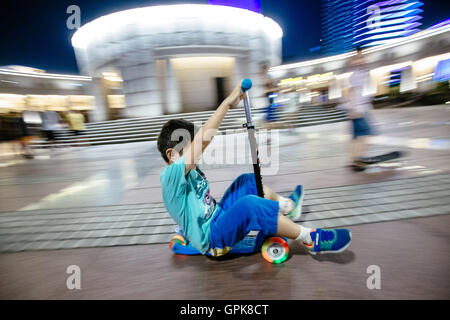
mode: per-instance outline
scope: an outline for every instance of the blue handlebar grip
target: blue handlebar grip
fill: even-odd
[[[248,90],[252,87],[252,81],[250,79],[246,78],[247,79],[244,79],[241,83],[242,92],[244,92]]]

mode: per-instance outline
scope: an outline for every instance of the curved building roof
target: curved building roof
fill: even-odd
[[[205,25],[212,31],[228,31],[234,33],[240,33],[247,34],[254,30],[263,30],[270,38],[275,39],[281,38],[283,34],[282,30],[278,24],[271,19],[262,15],[248,10],[225,6],[209,5],[184,4],[180,5],[152,6],[127,10],[114,13],[98,18],[84,25],[76,31],[72,38],[72,45],[76,48],[85,48],[92,42],[118,32],[129,27],[136,27],[135,31],[143,33],[159,31],[166,32],[171,31],[176,32],[178,27],[194,22]]]

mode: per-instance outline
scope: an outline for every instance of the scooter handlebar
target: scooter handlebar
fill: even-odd
[[[247,79],[242,80],[241,85],[242,92],[246,92],[248,90],[252,87],[252,81],[250,79],[246,78]]]

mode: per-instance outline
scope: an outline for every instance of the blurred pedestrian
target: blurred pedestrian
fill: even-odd
[[[352,126],[351,157],[351,161],[350,166],[354,167],[359,165],[359,160],[367,154],[369,136],[373,133],[369,121],[369,112],[372,108],[372,100],[370,96],[363,93],[364,85],[369,79],[369,72],[365,66],[365,60],[360,48],[357,48],[355,55],[350,62],[350,70],[351,74],[347,86],[343,90],[343,98],[344,102],[341,106],[346,110]]]
[[[266,127],[270,128],[274,127],[277,120],[276,112],[277,104],[275,103],[275,99],[278,95],[279,89],[270,76],[268,72],[269,68],[268,62],[261,65],[261,77],[262,75],[265,90],[264,92],[268,100],[269,104],[266,109],[265,124]]]
[[[19,143],[21,147],[21,155],[26,158],[29,159],[33,158],[33,155],[32,150],[30,147],[30,142],[33,138],[27,125],[25,121],[24,120],[23,113],[18,113],[17,116],[17,121],[21,135],[19,139]]]
[[[31,135],[26,124],[24,120],[21,112],[14,111],[8,113],[7,116],[1,118],[0,129],[0,141],[10,143],[13,148],[14,154],[18,154],[26,158],[34,158],[30,147],[29,146],[29,142],[31,138]],[[16,145],[19,145],[19,151],[17,151]]]
[[[66,117],[68,124],[76,142],[80,142],[87,141],[84,139],[80,139],[80,136],[83,135],[85,128],[85,120],[84,115],[80,112],[73,110],[69,110],[71,111],[67,112]],[[74,144],[75,147],[78,144]]]
[[[299,106],[299,102],[298,95],[295,88],[288,88],[283,93],[283,100],[285,100],[283,110],[283,119],[285,122],[284,128],[285,127],[289,128],[288,132],[295,135],[295,129],[293,124],[295,123],[301,110],[301,106]]]
[[[56,134],[55,136],[56,131],[61,129],[61,118],[57,112],[53,111],[45,111],[41,113],[41,117],[42,121],[41,128],[43,135],[52,148],[56,141]]]

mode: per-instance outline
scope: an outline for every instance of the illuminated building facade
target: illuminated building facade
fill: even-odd
[[[105,91],[112,82],[120,83],[125,100],[126,108],[122,110],[124,117],[143,117],[174,113],[210,110],[217,107],[219,101],[243,78],[260,79],[261,64],[276,65],[281,64],[281,45],[282,31],[278,24],[271,19],[255,12],[239,8],[217,5],[170,5],[166,6],[154,6],[122,11],[98,18],[82,26],[72,37],[72,42],[81,74],[93,77],[94,95],[100,97],[114,93]],[[255,82],[251,91],[252,101],[255,106],[265,104],[263,83]],[[93,117],[97,122],[108,118],[108,100],[99,98]]]
[[[353,50],[353,35],[354,29],[353,24],[353,20],[355,16],[355,0],[322,0],[321,10],[322,12],[321,29],[322,27],[321,44],[323,53],[327,54],[337,54],[347,52]]]
[[[370,76],[363,85],[363,93],[368,95],[375,96],[389,95],[394,86],[399,93],[408,92],[426,92],[437,86],[439,82],[450,81],[450,24],[440,23],[438,27],[428,29],[386,44],[366,48],[362,50]],[[281,90],[295,90],[300,95],[300,102],[308,103],[325,93],[330,101],[338,102],[342,95],[342,88],[346,86],[351,72],[348,67],[351,60],[356,54],[355,50],[348,52],[316,59],[291,63],[273,67],[269,71],[272,78],[277,80]]]
[[[367,47],[386,44],[402,37],[407,37],[419,31],[423,2],[415,0],[388,0],[384,1],[374,0],[322,0],[322,44],[323,52],[329,54],[337,54],[351,51],[356,47]]]
[[[43,70],[29,67],[13,65],[0,67],[0,115],[5,114],[11,111],[39,111],[50,110],[62,112],[70,110],[77,110],[86,113],[95,108],[94,96],[90,95],[91,91],[91,78],[85,76],[61,74],[48,73]]]
[[[419,15],[424,11],[419,7],[424,6],[422,2],[415,0],[396,0],[378,1],[380,0],[363,1],[359,0],[356,6],[356,18],[354,21],[354,42],[355,46],[367,47],[372,46],[385,44],[399,38],[408,36],[420,31],[418,28],[421,24],[420,20],[423,18]]]

